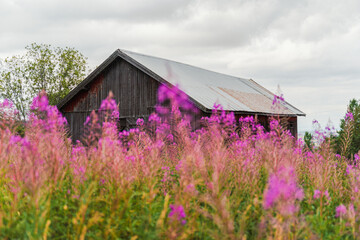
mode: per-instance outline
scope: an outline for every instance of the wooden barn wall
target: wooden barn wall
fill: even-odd
[[[147,117],[153,110],[156,103],[157,96],[158,82],[130,64],[120,59],[118,59],[110,65],[95,79],[86,87],[86,90],[82,90],[61,109],[62,112],[67,119],[70,127],[70,132],[74,140],[80,139],[84,130],[84,123],[88,115],[90,115],[91,111],[99,109],[102,101],[107,97],[110,91],[114,93],[114,98],[119,106],[120,118],[121,122],[128,124],[133,124],[138,117]]]
[[[242,118],[248,117],[252,117],[260,124],[264,127],[265,131],[269,131],[270,130],[270,126],[269,126],[271,119],[270,121],[271,116],[266,115],[248,114],[235,114],[235,118],[237,123],[239,123],[239,119]],[[280,120],[285,128],[289,130],[294,137],[296,138],[298,137],[297,126],[297,117],[280,117]],[[206,113],[200,110],[200,114],[197,114],[194,119],[196,119],[192,123],[193,130],[194,129],[198,128],[202,126],[201,122],[202,124],[201,118],[204,117],[210,117],[211,115],[210,113]]]
[[[298,137],[297,124],[297,117],[280,117],[280,120],[285,128],[287,128],[296,139]],[[269,125],[271,120],[269,119],[272,117],[263,115],[259,115],[253,114],[255,115],[243,114],[236,114],[235,117],[236,121],[238,122],[241,117],[246,117],[251,116],[255,118],[257,122],[261,124],[265,129],[267,131],[271,130]]]

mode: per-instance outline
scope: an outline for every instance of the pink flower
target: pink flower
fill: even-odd
[[[42,92],[34,98],[32,103],[30,107],[31,110],[46,111],[49,105],[48,99],[45,93],[46,92]]]
[[[183,116],[187,118],[191,117],[191,113],[196,113],[198,110],[188,99],[187,95],[182,91],[180,90],[178,86],[173,86],[161,85],[158,89],[158,104],[156,107],[156,112],[160,115],[164,117],[168,115],[174,114],[175,115],[179,114],[183,114]]]
[[[174,138],[172,134],[171,133],[167,135],[167,139],[169,142],[173,142],[174,140]]]
[[[314,189],[314,193],[313,197],[314,199],[318,199],[322,197],[326,197],[326,198],[328,201],[332,198],[330,198],[328,190],[326,190],[323,192],[319,191],[321,190],[316,189],[315,191]]]
[[[184,209],[182,205],[172,205],[172,204],[168,207],[170,207],[170,212],[168,216],[168,217],[172,219],[176,219],[177,221],[181,222],[182,225],[185,225],[186,223],[186,219],[185,221],[186,215]]]
[[[115,100],[114,101],[112,92],[110,92],[107,98],[103,100],[99,109],[99,112],[105,114],[104,116],[109,119],[113,120],[117,120],[119,118],[119,114],[118,107]]]
[[[330,200],[330,198],[328,190],[327,189],[324,193],[324,195],[328,198],[326,199]]]
[[[284,215],[289,215],[295,213],[299,209],[295,205],[295,200],[302,200],[304,197],[304,193],[302,189],[297,186],[295,172],[293,168],[282,168],[277,172],[269,177],[269,183],[267,189],[265,190],[264,197],[263,208],[268,209],[274,207],[278,208],[279,212]]]
[[[143,126],[144,124],[144,119],[140,118],[138,118],[136,122],[136,125],[139,126]]]
[[[11,102],[7,99],[5,99],[1,104],[0,102],[0,106],[3,108],[12,108],[13,105],[12,102]]]
[[[353,168],[351,165],[347,165],[346,172],[345,176],[346,175],[350,175],[351,172]]]
[[[346,207],[342,204],[337,207],[336,208],[336,217],[343,217],[346,213],[347,212]]]
[[[278,103],[281,103],[285,101],[282,93],[280,96],[274,95],[274,96],[273,100],[272,105],[274,105]]]
[[[155,113],[152,113],[149,117],[148,121],[150,122],[154,122],[155,124],[159,124],[161,122],[161,118]]]
[[[84,127],[85,126],[89,123],[91,119],[89,115],[88,117],[87,115],[86,120],[84,123]]]
[[[130,162],[135,163],[136,158],[134,157],[136,156],[127,156],[126,155],[125,160]]]
[[[196,194],[199,192],[197,191],[194,184],[190,184],[188,185],[187,185],[184,191],[189,193]]]
[[[176,164],[175,168],[178,172],[182,167],[182,161],[179,161],[177,165]]]
[[[117,106],[115,100],[110,97],[112,96],[109,96],[104,100],[102,102],[99,110],[102,111],[107,111],[105,110],[113,111],[117,111]]]
[[[314,190],[314,193],[313,198],[315,199],[319,199],[321,196],[321,191],[319,190]]]
[[[12,135],[10,138],[9,143],[12,145],[16,144],[22,140],[22,138],[20,136],[16,135]]]
[[[279,121],[278,121],[275,119],[274,119],[270,121],[270,129],[273,130],[274,130],[280,127],[280,125]]]
[[[347,112],[345,117],[345,121],[350,121],[354,120],[354,118],[352,112]]]

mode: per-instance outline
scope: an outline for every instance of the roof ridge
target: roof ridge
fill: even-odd
[[[240,80],[246,80],[248,81],[252,78],[246,79],[248,78],[243,78],[232,75],[231,75],[224,73],[218,72],[201,67],[195,66],[190,64],[177,61],[168,59],[166,58],[155,56],[145,54],[132,51],[123,49],[118,49],[118,50],[127,55],[126,52],[127,52],[141,56],[147,57],[154,58],[161,60],[163,60],[180,64],[190,67],[203,70],[209,72],[234,78]]]

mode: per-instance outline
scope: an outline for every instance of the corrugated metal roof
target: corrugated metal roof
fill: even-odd
[[[185,64],[156,57],[136,53],[124,50],[119,50],[123,53],[171,84],[176,85],[190,97],[202,105],[207,109],[212,109],[214,104],[221,104],[225,110],[254,113],[273,114],[279,114],[305,116],[305,114],[285,101],[281,106],[275,108],[272,103],[274,94],[269,91],[250,79],[245,79],[227,75],[211,71]]]

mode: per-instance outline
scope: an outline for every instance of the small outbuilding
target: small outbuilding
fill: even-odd
[[[114,98],[119,105],[119,124],[124,128],[134,127],[138,118],[146,119],[154,110],[157,103],[157,91],[160,84],[166,84],[170,86],[177,86],[187,95],[189,99],[200,111],[198,118],[202,116],[209,116],[215,103],[221,104],[224,110],[234,112],[237,119],[242,116],[254,116],[266,129],[270,116],[280,116],[287,119],[289,131],[297,138],[297,116],[306,116],[303,112],[286,102],[282,102],[275,110],[273,106],[274,94],[250,79],[244,79],[219,73],[182,63],[123,50],[117,50],[65,97],[57,106],[68,121],[73,139],[80,139],[86,118],[93,110],[97,111],[100,107],[102,100],[108,96],[109,90],[113,92]]]

